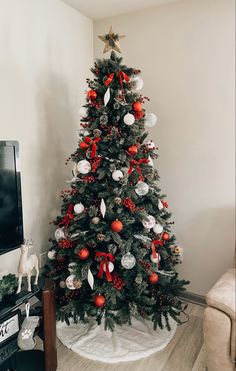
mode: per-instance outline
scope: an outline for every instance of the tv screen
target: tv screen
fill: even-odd
[[[19,166],[19,146],[17,141],[0,141],[0,254],[2,254],[18,247],[23,243],[23,227],[22,212],[21,189]]]

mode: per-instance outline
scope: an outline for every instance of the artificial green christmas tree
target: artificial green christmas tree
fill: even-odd
[[[50,239],[51,247],[49,254],[49,274],[56,281],[57,318],[68,323],[70,318],[84,322],[95,316],[99,324],[105,318],[105,328],[114,329],[115,324],[121,325],[132,322],[132,315],[151,319],[155,327],[169,326],[169,315],[177,321],[184,306],[179,296],[188,282],[180,279],[174,268],[179,256],[179,248],[175,246],[175,238],[171,233],[171,220],[167,202],[158,185],[159,176],[153,165],[153,160],[157,158],[156,148],[153,142],[147,139],[148,133],[145,128],[154,126],[157,119],[153,113],[146,113],[143,104],[150,99],[139,94],[143,84],[139,70],[122,65],[122,59],[113,50],[119,51],[119,36],[110,30],[109,34],[100,37],[105,43],[105,51],[112,49],[110,58],[96,61],[92,70],[95,79],[87,79],[89,89],[86,98],[87,102],[80,110],[82,127],[78,147],[69,159],[75,163],[70,188],[61,192],[62,202],[61,215],[53,222],[57,226],[54,239]]]

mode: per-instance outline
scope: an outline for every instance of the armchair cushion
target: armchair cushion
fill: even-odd
[[[233,322],[236,318],[236,304],[235,299],[236,301],[235,295],[236,297],[235,288],[235,269],[229,269],[216,283],[206,296],[206,300],[208,305],[215,308],[220,310],[227,314]]]

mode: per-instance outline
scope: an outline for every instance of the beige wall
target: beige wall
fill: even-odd
[[[48,249],[49,226],[48,222],[56,215],[60,204],[59,191],[67,187],[64,181],[70,177],[70,167],[64,166],[65,158],[75,149],[79,116],[78,109],[82,103],[85,82],[93,56],[93,22],[62,2],[57,0],[0,0],[0,140],[13,139],[19,140],[20,146],[20,157],[22,176],[25,237],[34,239],[38,252]],[[6,269],[15,273],[19,252],[18,250],[0,257],[0,272]]]
[[[161,175],[161,187],[168,195],[168,199],[175,221],[175,231],[179,244],[184,247],[184,263],[179,269],[182,275],[191,280],[190,291],[200,294],[205,294],[215,281],[232,263],[235,239],[234,230],[234,72],[234,0],[188,0],[95,22],[94,31],[94,49],[96,57],[100,57],[103,46],[96,36],[108,31],[109,26],[113,25],[115,31],[126,34],[126,39],[122,40],[124,63],[141,69],[145,84],[144,93],[150,97],[151,101],[147,106],[148,110],[157,114],[159,118],[159,124],[150,131],[150,137],[159,147],[160,158],[156,163]]]

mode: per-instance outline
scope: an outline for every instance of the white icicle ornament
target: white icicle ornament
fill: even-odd
[[[104,199],[101,200],[100,209],[103,219],[105,217],[106,211],[106,205]]]
[[[108,103],[110,99],[110,89],[109,87],[106,91],[105,95],[104,96],[104,105],[105,107]]]

